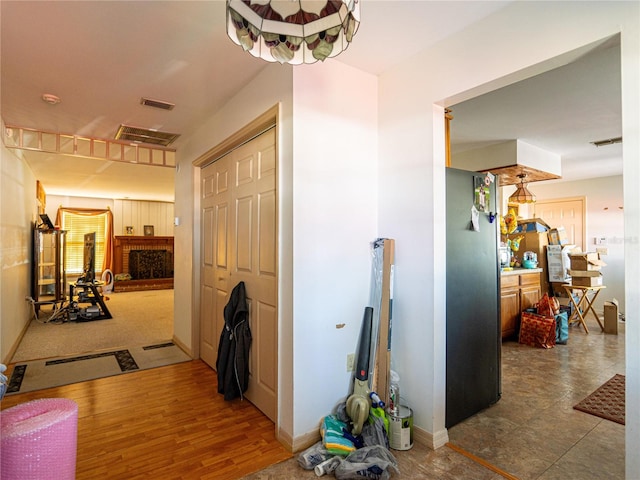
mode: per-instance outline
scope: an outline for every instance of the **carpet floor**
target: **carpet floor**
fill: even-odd
[[[162,343],[173,337],[173,289],[129,292],[118,292],[105,295],[105,302],[113,318],[84,322],[48,322],[47,312],[41,313],[38,319],[32,319],[28,328],[10,362],[14,363],[92,353]]]
[[[7,395],[22,393],[122,374],[188,361],[192,359],[171,341],[147,346],[137,346],[128,348],[68,357],[64,357],[26,362],[14,365],[7,389]]]
[[[587,413],[624,425],[625,423],[625,376],[617,374],[583,400],[572,408]]]

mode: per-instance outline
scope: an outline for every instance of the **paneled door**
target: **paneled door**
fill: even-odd
[[[223,312],[230,291],[241,281],[245,282],[250,314],[250,326],[253,339],[250,354],[250,372],[249,387],[245,396],[274,422],[277,414],[277,290],[276,165],[275,129],[272,128],[249,142],[242,145],[212,164],[202,169],[202,227],[201,358],[215,369],[219,336],[224,324]]]
[[[229,280],[231,275],[229,267],[230,262],[228,241],[230,229],[230,172],[229,168],[230,158],[226,155],[217,161],[203,168],[201,174],[201,204],[202,212],[201,219],[202,225],[201,280],[200,357],[215,370],[219,338],[224,325],[223,311],[230,291]]]
[[[584,252],[586,247],[586,242],[584,225],[585,213],[585,198],[568,198],[566,199],[544,200],[537,201],[534,205],[534,217],[543,219],[549,225],[553,228],[563,226],[567,234],[569,240],[569,244],[579,246]]]

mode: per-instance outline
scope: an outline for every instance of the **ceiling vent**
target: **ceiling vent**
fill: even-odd
[[[170,133],[124,125],[121,124],[115,136],[115,140],[137,142],[164,146],[168,146],[180,136],[179,134]]]
[[[608,145],[616,144],[618,143],[622,143],[622,137],[615,137],[617,138],[613,138],[604,140],[589,142],[592,144],[597,147]]]
[[[165,110],[172,110],[175,106],[175,104],[163,101],[146,98],[142,97],[140,101],[141,104],[147,106]]]

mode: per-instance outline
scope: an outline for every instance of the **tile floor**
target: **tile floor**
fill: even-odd
[[[616,374],[624,374],[624,323],[619,322],[619,335],[604,335],[593,318],[587,321],[590,332],[588,336],[580,326],[571,326],[569,343],[546,350],[523,346],[514,341],[504,341],[502,355],[502,399],[493,406],[449,429],[450,443],[482,459],[507,475],[502,475],[466,457],[446,446],[434,451],[416,443],[409,451],[392,451],[398,461],[401,473],[391,478],[422,479],[446,479],[495,480],[505,478],[553,480],[625,479],[624,426],[572,409],[576,404]],[[314,472],[302,470],[294,458],[246,477],[245,480],[282,480],[316,478]]]

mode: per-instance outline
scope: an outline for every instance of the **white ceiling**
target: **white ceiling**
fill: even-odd
[[[268,64],[245,53],[225,36],[225,1],[30,2],[2,0],[1,5],[1,117],[6,124],[48,131],[112,139],[120,123],[182,134],[184,138]],[[577,143],[620,135],[619,69],[607,57],[606,66],[594,73],[593,65],[575,66],[574,77],[566,78],[559,72],[540,75],[546,84],[516,85],[508,88],[453,107],[452,149],[463,149],[484,142],[521,138],[564,155],[575,164],[589,160],[595,165],[602,161],[621,163],[620,146],[610,147],[606,156],[603,148],[586,153]],[[368,0],[361,3],[361,25],[350,48],[332,61],[339,61],[376,75],[448,36],[506,6],[510,1],[456,1],[450,2]],[[173,201],[173,169],[57,156],[25,152],[25,158],[49,194]],[[171,112],[139,105],[142,96],[177,104]],[[45,92],[61,97],[61,103],[52,107],[40,98]],[[550,85],[569,86],[554,93]],[[598,100],[586,109],[585,98]],[[393,38],[404,39],[400,49],[397,43]],[[181,137],[171,147],[180,148]]]
[[[621,104],[620,38],[616,36],[598,45],[571,63],[450,107],[454,118],[451,124],[451,148],[452,154],[493,144],[517,139],[561,156],[562,178],[553,182],[577,180],[622,174],[622,144],[618,144],[596,147],[590,142],[622,137]],[[487,168],[478,164],[476,170]]]

